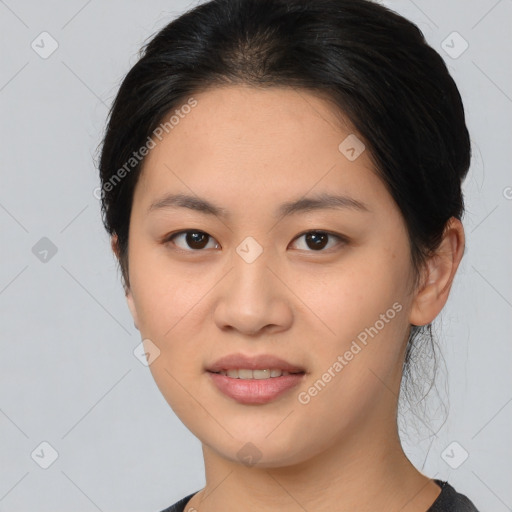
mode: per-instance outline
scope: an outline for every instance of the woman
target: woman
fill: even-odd
[[[464,248],[462,183],[470,165],[470,144],[460,95],[441,57],[427,44],[416,26],[385,7],[365,0],[212,0],[192,9],[161,30],[145,47],[142,56],[124,79],[111,111],[100,160],[104,222],[119,261],[128,305],[141,336],[152,375],[172,409],[202,444],[207,486],[170,507],[166,511],[300,510],[459,511],[476,511],[474,504],[445,481],[431,479],[416,469],[404,454],[398,434],[397,410],[401,379],[409,364],[411,348],[445,306]]]

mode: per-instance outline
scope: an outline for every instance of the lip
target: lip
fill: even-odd
[[[238,369],[265,370],[263,369],[280,369],[292,373],[304,372],[304,369],[275,356],[265,354],[254,356],[248,356],[239,353],[237,354],[230,354],[219,359],[214,363],[206,368],[207,371],[212,372],[218,372],[223,370]]]
[[[298,385],[303,379],[305,375],[305,370],[282,359],[271,355],[246,356],[242,354],[232,354],[221,358],[207,368],[207,373],[215,387],[225,395],[239,403],[249,405],[261,405],[272,401]],[[291,374],[264,379],[244,379],[232,378],[215,372],[232,369],[249,369],[253,370],[274,369],[280,369]]]

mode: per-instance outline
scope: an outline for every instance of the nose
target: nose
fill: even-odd
[[[235,253],[233,260],[234,266],[225,280],[221,283],[217,289],[218,296],[214,307],[213,318],[218,328],[224,331],[232,330],[250,336],[256,336],[263,333],[274,334],[289,329],[293,320],[293,313],[291,302],[293,295],[285,284],[285,280],[279,276],[279,271],[268,260],[264,251],[255,261],[249,263]]]

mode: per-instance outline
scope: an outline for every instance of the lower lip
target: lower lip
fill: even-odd
[[[273,377],[265,379],[243,379],[233,378],[212,372],[208,372],[213,382],[222,393],[240,403],[245,404],[265,404],[275,399],[299,384],[303,378],[305,374],[294,374],[278,377]]]

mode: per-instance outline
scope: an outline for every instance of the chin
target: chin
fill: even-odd
[[[225,424],[226,428],[234,437],[230,436],[224,432],[222,436],[211,437],[211,429],[204,431],[197,430],[193,432],[203,444],[227,461],[248,467],[265,468],[283,468],[303,463],[321,451],[323,447],[311,444],[311,436],[293,435],[289,432],[281,432],[281,436],[275,432],[270,434],[268,429],[259,431],[247,430],[247,435],[237,433],[234,429],[230,429],[230,424]]]

